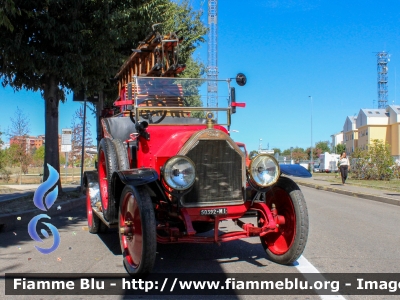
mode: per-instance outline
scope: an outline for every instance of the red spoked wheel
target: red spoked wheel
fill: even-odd
[[[297,185],[291,179],[284,177],[280,177],[278,181],[266,194],[266,203],[273,213],[273,206],[275,205],[277,217],[276,218],[278,224],[277,232],[272,232],[260,237],[262,245],[272,261],[282,264],[290,264],[297,260],[304,251],[308,236],[308,228],[309,224],[307,207],[302,193]],[[259,226],[261,226],[259,218]]]
[[[148,274],[153,268],[156,256],[156,224],[153,206],[149,195],[144,187],[135,187],[127,185],[123,190],[120,201],[119,220],[119,225],[120,241],[124,264],[126,269],[129,274]]]
[[[99,148],[98,154],[99,156],[98,171],[101,200],[103,214],[105,219],[111,223],[114,223],[116,220],[116,207],[115,200],[110,192],[111,188],[111,179],[113,172],[118,170],[118,163],[116,151],[113,144],[111,140],[107,138],[103,138],[100,143]]]

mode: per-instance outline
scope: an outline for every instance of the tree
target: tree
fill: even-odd
[[[14,114],[14,118],[10,117],[11,123],[11,128],[8,129],[8,134],[10,137],[10,148],[9,155],[12,164],[16,164],[19,168],[19,184],[21,184],[22,177],[22,173],[27,173],[29,165],[31,161],[30,145],[27,141],[28,137],[29,138],[28,134],[30,130],[30,126],[28,118],[18,106]]]
[[[6,149],[2,149],[2,146],[4,143],[1,137],[3,134],[3,132],[0,132],[0,170],[1,178],[7,182],[11,179],[10,174],[11,176],[11,171],[7,169],[6,170],[7,160],[7,151]]]
[[[250,151],[249,155],[249,159],[253,159],[254,157],[258,155],[258,151],[254,150],[253,150],[251,151]]]
[[[44,162],[45,148],[44,146],[40,146],[39,148],[35,149],[35,150],[32,155],[33,164],[36,166],[43,166]]]
[[[115,95],[115,88],[110,81],[125,58],[131,53],[131,49],[148,33],[151,25],[157,22],[164,22],[174,18],[173,11],[180,6],[167,0],[121,0],[117,1],[105,0],[49,0],[45,1],[37,0],[6,0],[6,5],[0,14],[0,26],[7,30],[0,30],[0,76],[3,86],[9,85],[16,90],[24,89],[36,91],[41,90],[45,105],[45,165],[50,164],[59,172],[58,124],[59,102],[66,100],[66,93],[71,90],[77,91],[85,88],[88,94],[105,91]],[[182,53],[184,59],[186,53],[190,53],[201,39],[197,34],[199,27],[191,27],[191,18],[186,18],[188,31],[192,38],[187,40]],[[48,169],[44,167],[44,181],[48,176]],[[61,192],[61,184],[59,180],[59,189]]]
[[[193,53],[199,45],[205,41],[204,36],[207,32],[207,29],[201,19],[202,11],[194,11],[190,4],[191,1],[184,0],[179,4],[172,2],[167,7],[165,18],[161,28],[162,32],[178,32],[179,36],[185,37],[179,46],[179,59],[182,63],[186,63],[187,67],[183,74],[186,77],[198,77],[204,73],[204,65],[200,62],[197,61],[192,58]]]
[[[313,160],[318,159],[320,154],[321,154],[321,150],[317,150],[314,146],[313,148]],[[305,152],[307,155],[307,159],[311,159],[310,153],[311,151],[310,147],[309,149],[308,147],[305,151]]]
[[[329,142],[327,141],[319,141],[315,146],[313,150],[314,154],[314,156],[318,157],[322,154],[326,152],[330,152]]]
[[[356,159],[352,163],[352,177],[359,179],[389,180],[393,177],[393,172],[394,160],[390,152],[390,144],[385,143],[381,140],[374,139],[371,144],[369,144],[367,150],[361,150],[358,148],[353,152],[352,157]]]
[[[346,145],[344,144],[338,144],[336,147],[336,152],[337,154],[341,154],[346,151]]]
[[[1,137],[3,134],[3,132],[0,132],[0,171],[4,169],[6,161],[5,163],[5,150],[2,149],[2,147],[4,143]]]
[[[295,147],[291,149],[286,149],[280,154],[283,156],[287,157],[287,159],[292,159],[298,161],[302,160],[306,160],[308,156],[304,149],[300,147]]]
[[[297,148],[293,150],[292,155],[292,160],[299,161],[303,160],[307,160],[308,156],[307,153],[304,152],[304,149],[300,148]]]
[[[3,0],[1,3],[2,7],[0,10],[0,27],[3,26],[7,29],[13,32],[14,28],[14,27],[11,22],[7,15],[13,16],[18,15],[21,13],[15,6],[15,4],[13,0]]]
[[[287,156],[291,157],[290,156],[291,154],[291,150],[289,149],[285,149],[282,153],[281,151],[281,155],[286,157]]]
[[[83,135],[84,111],[84,107],[80,107],[80,108],[76,110],[72,120],[71,126],[72,130],[71,145],[72,150],[69,154],[69,159],[74,167],[78,162],[80,166],[81,164],[82,155]],[[91,136],[91,132],[90,128],[91,126],[90,122],[86,118],[85,131],[85,147],[92,146],[93,141]],[[84,152],[85,158],[90,158],[90,155]]]
[[[282,154],[280,153],[282,152],[280,148],[272,148],[273,151],[274,149],[274,153]]]

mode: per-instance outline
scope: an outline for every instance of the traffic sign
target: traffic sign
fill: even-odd
[[[72,131],[71,129],[62,129],[61,141],[61,145],[71,145],[71,141]],[[65,152],[67,152],[66,150]]]
[[[61,146],[61,152],[70,152],[72,150],[72,146],[71,145],[67,145],[63,144]]]

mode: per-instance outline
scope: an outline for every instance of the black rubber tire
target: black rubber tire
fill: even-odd
[[[120,139],[113,139],[112,142],[116,151],[118,163],[118,170],[125,170],[130,169],[130,166],[128,157],[127,152],[127,148]]]
[[[278,254],[273,252],[266,242],[267,236],[269,236],[268,239],[278,237],[272,233],[268,234],[264,237],[260,237],[262,246],[271,260],[280,264],[290,264],[296,261],[300,257],[304,250],[307,242],[309,227],[308,211],[304,197],[297,184],[287,177],[280,177],[277,182],[266,194],[266,204],[271,209],[272,202],[276,205],[277,211],[279,215],[293,209],[294,213],[295,221],[292,227],[295,227],[295,231],[293,239],[286,252]],[[276,196],[280,193],[288,196],[286,200],[290,200],[293,206],[289,208],[279,202],[279,197]],[[281,226],[280,229],[283,233],[281,236],[294,228],[289,228],[289,218],[286,218],[286,224]]]
[[[99,178],[100,193],[102,204],[102,209],[104,217],[108,222],[112,223],[116,222],[117,218],[117,212],[115,200],[112,194],[110,193],[111,189],[111,179],[113,172],[118,170],[118,163],[116,151],[114,146],[112,142],[109,138],[103,138],[100,142],[98,154],[99,158],[98,172]],[[103,204],[107,203],[107,205]]]
[[[146,274],[150,273],[154,265],[156,256],[156,224],[154,210],[152,202],[147,190],[144,186],[139,186],[135,187],[128,185],[123,189],[120,200],[119,219],[118,223],[119,227],[120,242],[124,265],[128,273],[132,275],[141,274]],[[126,222],[131,220],[134,224],[132,231],[134,232],[132,240],[129,240],[125,235],[121,233],[121,228],[124,230]],[[140,252],[132,255],[132,250]],[[131,209],[128,212],[128,205]],[[131,215],[133,220],[130,219]]]

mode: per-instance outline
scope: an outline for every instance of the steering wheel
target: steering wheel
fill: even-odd
[[[151,124],[157,124],[164,120],[168,112],[167,110],[140,110],[139,115],[141,117],[144,119],[149,120],[147,121]],[[154,98],[148,98],[138,103],[138,106],[142,105],[144,106],[148,106],[159,107],[160,103],[162,107],[167,105],[162,101]],[[154,121],[153,120],[153,116],[155,116],[159,118]]]

